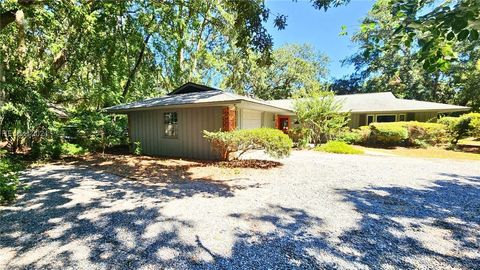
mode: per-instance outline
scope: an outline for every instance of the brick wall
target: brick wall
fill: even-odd
[[[222,130],[225,131],[231,131],[235,129],[236,127],[236,112],[234,107],[227,107],[223,108],[223,126]]]

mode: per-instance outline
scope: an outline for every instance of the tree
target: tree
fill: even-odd
[[[321,143],[333,139],[338,134],[343,131],[348,123],[349,113],[342,112],[342,102],[336,99],[333,92],[320,89],[317,88],[309,91],[300,93],[295,97],[294,104],[294,109],[301,127],[310,131],[310,135],[312,143]]]
[[[446,71],[451,68],[451,61],[456,58],[457,54],[453,45],[455,42],[474,43],[479,39],[480,24],[478,23],[480,18],[480,2],[476,0],[437,1],[432,0],[380,0],[374,6],[372,11],[387,8],[391,17],[389,25],[394,27],[394,31],[390,32],[381,39],[374,40],[374,47],[365,48],[365,53],[369,53],[371,49],[376,51],[376,47],[389,48],[399,48],[404,47],[413,51],[418,62],[421,62],[424,69],[432,72],[437,70]],[[362,27],[377,28],[384,28],[383,23],[375,20],[365,20]]]
[[[463,105],[474,104],[476,90],[467,84],[475,80],[464,80],[468,77],[473,79],[475,73],[476,51],[480,43],[474,41],[466,44],[452,40],[447,47],[452,52],[456,52],[457,58],[448,59],[448,69],[435,68],[431,69],[425,66],[420,51],[422,46],[410,46],[411,44],[398,43],[391,39],[402,25],[396,16],[392,1],[382,0],[377,2],[364,20],[359,31],[353,35],[352,39],[361,49],[351,57],[345,60],[344,64],[353,64],[355,72],[350,79],[354,81],[360,79],[358,83],[361,87],[361,92],[370,92],[391,91],[398,97],[448,103],[457,103]]]
[[[231,70],[236,72],[232,72],[226,78],[224,82],[225,87],[233,89],[242,94],[250,95],[264,99],[283,99],[288,98],[300,91],[307,89],[312,89],[321,87],[325,83],[328,72],[327,66],[328,62],[328,57],[321,53],[316,51],[313,46],[306,44],[290,44],[281,47],[273,51],[272,58],[272,62],[270,66],[261,66],[257,65],[255,55],[247,59],[232,57]]]

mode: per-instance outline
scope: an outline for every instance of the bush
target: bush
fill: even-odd
[[[338,134],[344,130],[348,123],[349,119],[349,114],[342,111],[343,102],[336,99],[333,92],[329,91],[324,91],[320,89],[309,89],[309,91],[301,91],[296,93],[294,102],[293,104],[300,126],[308,130],[310,134],[310,138],[313,143],[319,143],[333,139]]]
[[[249,150],[254,149],[262,149],[270,156],[279,158],[287,156],[290,154],[293,143],[289,137],[281,131],[277,129],[265,128],[257,128],[259,129],[241,130],[237,130],[229,132],[215,132],[203,131],[205,138],[211,143],[213,148],[218,152],[223,160],[228,160],[232,158],[238,159],[243,154]],[[236,157],[232,157],[231,153],[237,153]]]
[[[291,139],[293,141],[294,145],[300,149],[302,149],[306,147],[310,141],[311,139],[311,131],[305,128],[297,127],[293,128],[288,131],[288,135]]]
[[[468,136],[472,136],[478,138],[480,137],[480,113],[470,113],[459,116],[461,117],[443,117],[439,119],[439,123],[441,123],[445,125],[452,139],[452,143],[455,144],[461,139]]]
[[[471,135],[477,139],[480,139],[480,117],[476,117],[476,118],[471,119],[470,124],[471,131]]]
[[[342,141],[330,141],[325,144],[316,147],[315,149],[316,151],[320,151],[332,153],[345,154],[362,154],[365,152],[361,150],[356,148]]]
[[[404,144],[406,139],[408,139],[408,131],[405,126],[398,122],[392,123],[373,123],[369,125],[371,130],[370,139],[373,143],[377,143],[385,145],[400,145]]]
[[[59,159],[62,153],[62,145],[59,138],[54,138],[52,139],[42,139],[33,143],[32,146],[30,153],[31,157],[35,159],[49,160],[50,159]]]
[[[68,143],[63,143],[61,146],[61,152],[63,155],[72,156],[83,155],[87,153],[87,150],[80,146],[76,144]]]
[[[408,145],[421,146],[423,147],[428,145],[432,145],[445,144],[449,143],[452,139],[448,130],[444,124],[437,123],[433,123],[419,122],[413,121],[411,122],[399,122],[406,126],[408,130]]]
[[[108,115],[104,113],[96,111],[78,111],[71,113],[71,117],[65,125],[64,130],[66,140],[76,144],[91,151],[103,150],[107,147],[110,147],[114,145],[127,144],[127,135],[126,131],[127,123],[126,117],[122,116],[116,116]]]
[[[133,154],[136,155],[142,155],[143,150],[141,144],[141,142],[139,141],[135,141],[133,145]]]
[[[21,163],[13,159],[6,157],[6,152],[0,149],[0,204],[10,203],[15,199],[17,191],[20,187],[20,183],[17,172],[18,171],[24,168]]]
[[[342,133],[335,138],[337,139],[335,140],[344,142],[348,144],[358,144],[362,142],[364,138],[364,137],[361,133],[356,130],[351,130],[353,131],[347,131]]]

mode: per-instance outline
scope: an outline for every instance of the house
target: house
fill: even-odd
[[[203,130],[214,131],[220,130],[229,131],[235,129],[249,129],[263,127],[277,128],[286,130],[297,125],[292,100],[277,100],[265,101],[235,94],[199,84],[187,83],[165,96],[106,108],[109,113],[123,113],[128,115],[128,121],[129,135],[132,141],[140,141],[144,154],[203,159],[217,159],[217,154],[213,152],[209,143],[203,137]],[[358,94],[336,96],[335,98],[344,103],[342,110],[351,113],[350,127],[354,128],[374,122],[411,121],[409,120],[424,121],[436,119],[439,113],[466,111],[468,107],[412,100],[397,99],[391,92],[380,93]]]

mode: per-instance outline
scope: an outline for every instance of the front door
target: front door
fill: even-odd
[[[284,132],[288,132],[290,125],[290,117],[288,116],[279,116],[278,119],[278,128]]]

